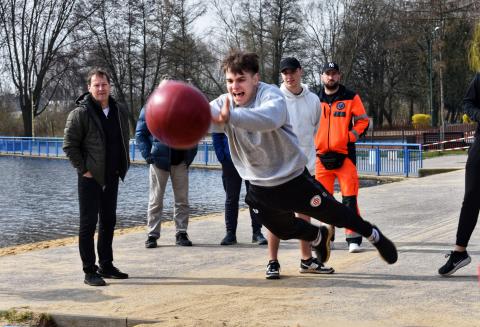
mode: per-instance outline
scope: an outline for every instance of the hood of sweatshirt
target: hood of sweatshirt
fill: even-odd
[[[304,97],[308,92],[308,85],[301,83],[302,91],[299,95],[298,93],[297,95],[288,90],[288,89],[283,82],[280,87],[280,88],[284,94],[287,98],[295,98]]]

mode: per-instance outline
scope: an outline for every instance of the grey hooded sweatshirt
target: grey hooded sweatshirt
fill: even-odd
[[[316,149],[315,148],[314,139],[318,129],[321,113],[320,101],[317,95],[308,90],[308,85],[301,83],[302,91],[300,94],[294,94],[288,90],[284,84],[281,85],[280,89],[285,96],[291,124],[294,131],[299,141],[299,146],[308,159],[307,167],[311,175],[315,175]]]
[[[258,86],[256,94],[250,103],[244,107],[235,107],[232,98],[230,98],[230,118],[228,124],[212,124],[211,131],[216,132],[223,132],[227,133],[232,160],[241,177],[255,185],[269,187],[281,185],[302,174],[307,163],[307,159],[299,147],[297,138],[290,125],[288,113],[284,96],[278,87],[260,82]],[[212,115],[218,116],[228,94],[224,94],[210,103]]]

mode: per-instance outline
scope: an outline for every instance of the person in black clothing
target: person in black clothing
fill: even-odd
[[[469,148],[466,166],[465,185],[465,193],[459,219],[454,250],[447,254],[448,260],[438,271],[439,275],[446,276],[451,275],[459,269],[467,265],[471,262],[471,258],[466,250],[471,236],[475,228],[478,218],[480,207],[480,131],[480,125],[477,125],[473,144]],[[477,73],[468,88],[463,101],[464,110],[471,120],[480,123],[480,73]]]
[[[217,158],[221,164],[222,168],[222,181],[224,189],[226,193],[225,206],[225,214],[226,234],[220,244],[223,245],[232,245],[237,243],[236,234],[238,219],[239,200],[242,182],[242,180],[231,159],[227,137],[224,133],[212,133],[212,139],[214,148]],[[266,245],[268,242],[261,232],[261,225],[251,207],[249,207],[252,229],[252,243],[256,243],[259,245]],[[249,182],[245,181],[246,188],[249,189]]]
[[[65,129],[63,149],[73,166],[78,170],[78,186],[80,217],[79,240],[79,249],[85,275],[84,283],[93,286],[102,286],[106,285],[104,278],[126,279],[129,275],[122,272],[113,265],[113,255],[112,244],[116,219],[116,214],[119,177],[123,180],[129,167],[129,130],[127,114],[110,95],[110,80],[108,75],[104,70],[94,69],[88,75],[88,93],[83,94],[76,102],[77,106],[68,116]],[[99,222],[97,249],[99,260],[99,267],[95,265],[96,260],[94,246],[94,238],[97,222]]]

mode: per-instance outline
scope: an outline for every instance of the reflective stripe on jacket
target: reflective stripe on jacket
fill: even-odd
[[[367,129],[369,124],[369,120],[362,102],[358,94],[340,85],[340,88],[335,99],[330,104],[323,89],[320,95],[321,107],[321,114],[319,128],[315,138],[315,145],[317,154],[332,152],[336,152],[344,154],[348,154],[348,143],[354,143]]]

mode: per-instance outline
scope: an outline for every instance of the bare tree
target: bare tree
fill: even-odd
[[[197,52],[197,47],[198,43],[193,32],[193,23],[201,16],[205,14],[205,7],[197,3],[188,4],[189,1],[183,0],[178,0],[175,4],[172,18],[174,22],[172,26],[172,36],[171,41],[168,45],[169,59],[169,72],[174,78],[182,80],[190,80],[198,84],[196,71],[199,66]]]
[[[344,29],[342,16],[344,9],[349,7],[349,1],[341,0],[334,0],[326,2],[309,1],[305,4],[302,10],[304,19],[305,34],[303,47],[310,53],[309,57],[311,61],[311,65],[318,68],[324,63],[332,60],[345,62],[345,59],[339,58],[339,54],[337,50],[340,40],[340,36],[344,33]]]
[[[279,63],[285,53],[291,54],[296,51],[302,37],[299,0],[282,0],[266,1],[262,0],[256,1],[251,0],[233,1],[225,3],[215,0],[211,0],[220,23],[219,34],[224,36],[219,40],[224,41],[223,48],[227,49],[238,48],[255,52],[259,57],[259,71],[263,80],[275,84],[279,84]]]
[[[165,0],[161,1],[145,0],[138,1],[126,0],[105,0],[99,10],[87,23],[94,39],[89,48],[90,57],[89,59],[90,65],[98,65],[105,66],[111,73],[117,99],[128,107],[130,123],[133,133],[140,108],[144,105],[148,96],[158,84],[167,67],[166,56],[166,49],[171,33],[174,5],[172,1]]]
[[[241,25],[240,20],[240,16],[238,13],[240,6],[239,2],[235,0],[209,0],[213,8],[213,14],[218,23],[218,28],[214,29],[216,36],[217,44],[226,48],[226,50],[231,49],[238,49],[243,48],[243,43],[240,29]]]
[[[34,133],[32,123],[34,117],[41,114],[49,100],[54,94],[62,75],[66,71],[68,66],[55,70],[57,59],[69,52],[69,37],[82,21],[86,19],[95,9],[95,7],[86,10],[87,6],[79,0],[39,0],[35,1],[21,0],[1,0],[0,5],[0,28],[4,34],[5,40],[5,55],[8,66],[9,73],[18,96],[22,115],[25,135],[30,137]],[[52,91],[48,94],[44,94],[47,89]],[[41,102],[40,98],[47,99]]]

